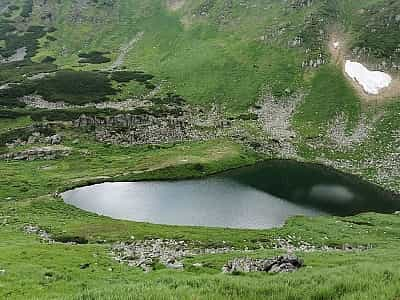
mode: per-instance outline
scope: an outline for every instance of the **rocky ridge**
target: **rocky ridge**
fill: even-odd
[[[196,113],[189,111],[183,111],[183,113],[177,116],[173,115],[156,116],[149,114],[136,114],[124,113],[114,116],[99,117],[95,116],[81,115],[74,123],[74,127],[89,130],[93,130],[98,141],[115,144],[131,145],[138,144],[156,144],[194,140],[206,140],[223,135],[223,129],[229,124],[224,119],[220,118],[217,112],[208,114]]]

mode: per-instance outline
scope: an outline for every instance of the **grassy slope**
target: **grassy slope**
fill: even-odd
[[[334,66],[329,65],[321,68],[317,71],[312,80],[310,93],[306,96],[305,101],[301,104],[294,117],[293,124],[302,136],[307,138],[322,135],[326,132],[328,122],[333,119],[341,112],[345,112],[348,118],[353,125],[358,121],[361,110],[360,101],[355,92],[343,76],[341,71]]]
[[[0,276],[0,297],[8,299],[119,299],[221,299],[261,299],[268,297],[275,299],[394,299],[400,295],[397,281],[399,277],[398,254],[400,219],[397,215],[368,214],[347,218],[326,217],[312,218],[299,217],[290,219],[284,228],[273,230],[244,230],[167,226],[114,220],[81,211],[49,195],[59,189],[94,179],[98,176],[123,174],[163,167],[168,168],[148,173],[131,175],[130,179],[151,178],[172,178],[178,176],[200,176],[226,168],[254,162],[259,157],[234,144],[224,141],[178,145],[157,149],[138,147],[127,149],[122,147],[105,146],[83,138],[79,144],[68,143],[76,137],[71,135],[65,143],[75,148],[73,156],[64,160],[23,162],[1,162],[1,169],[5,171],[1,179],[0,202],[0,266],[6,273]],[[333,252],[299,253],[308,266],[295,274],[270,275],[258,274],[230,276],[220,274],[219,270],[226,261],[238,254],[204,256],[186,260],[187,270],[183,272],[170,271],[161,269],[149,274],[117,264],[109,256],[109,242],[129,239],[132,235],[139,239],[153,237],[181,239],[198,241],[210,245],[220,245],[223,240],[234,246],[254,248],[260,242],[269,245],[273,238],[292,236],[294,241],[306,241],[316,245],[372,245],[374,249],[363,252],[349,253]],[[24,235],[21,230],[24,224],[36,224],[57,236],[82,236],[89,240],[89,245],[46,245],[39,242],[36,237]],[[242,254],[258,257],[268,257],[280,253],[274,250],[258,250],[254,253]],[[195,262],[202,262],[204,267],[197,269],[189,266]],[[82,270],[78,267],[84,263],[90,263],[90,269]],[[201,162],[203,172],[191,167]],[[100,240],[107,240],[107,244],[96,244]],[[182,159],[190,161],[181,164]]]
[[[38,200],[2,205],[1,211],[8,214],[12,212],[17,215],[0,231],[1,267],[7,271],[0,278],[0,296],[9,299],[161,299],[224,299],[228,298],[237,299],[314,299],[395,299],[400,295],[398,283],[400,277],[397,248],[399,244],[400,220],[398,216],[368,214],[350,218],[293,218],[283,229],[263,231],[234,230],[164,226],[117,221],[79,211],[51,198],[43,198]],[[256,274],[233,276],[219,274],[219,270],[226,261],[236,256],[271,257],[281,252],[274,250],[260,250],[246,254],[209,255],[184,260],[188,268],[183,272],[160,269],[149,274],[118,264],[110,259],[108,244],[68,245],[59,244],[46,245],[39,242],[36,238],[19,232],[22,225],[31,222],[38,222],[46,228],[54,231],[63,230],[61,234],[87,236],[91,242],[100,239],[114,240],[125,239],[132,235],[139,238],[152,236],[195,240],[213,244],[225,240],[237,246],[251,246],[255,240],[267,241],[278,236],[295,235],[297,239],[311,242],[315,244],[336,245],[347,243],[354,245],[373,245],[373,249],[362,252],[346,253],[334,252],[296,253],[305,259],[306,267],[297,273],[276,275]],[[197,269],[189,266],[196,262],[204,263],[204,267]],[[91,263],[90,267],[84,271],[78,267],[84,263]]]
[[[39,60],[48,55],[58,58],[56,63],[64,67],[79,68],[77,55],[79,51],[86,52],[93,50],[111,51],[110,55],[114,60],[119,52],[119,48],[133,38],[139,32],[144,32],[144,36],[135,46],[126,59],[126,66],[130,69],[142,69],[170,82],[172,89],[194,103],[207,104],[218,102],[223,103],[231,110],[243,110],[256,101],[260,88],[269,82],[274,92],[279,93],[288,88],[294,90],[301,78],[300,68],[301,56],[299,51],[273,44],[267,46],[258,40],[268,24],[275,23],[274,16],[283,14],[282,6],[273,1],[260,1],[255,8],[251,7],[245,10],[236,3],[232,9],[232,16],[226,25],[217,24],[218,5],[210,12],[208,17],[193,17],[190,21],[191,25],[184,25],[185,18],[192,15],[192,9],[200,5],[200,1],[191,1],[192,6],[182,11],[173,13],[166,9],[163,1],[143,1],[127,0],[121,2],[117,12],[112,12],[118,15],[118,21],[104,24],[72,24],[63,18],[59,18],[56,24],[58,30],[51,34],[59,40],[50,43],[38,53],[36,60]],[[71,9],[71,1],[64,1],[58,8],[60,14],[67,16]],[[59,56],[60,51],[64,46],[68,52],[68,56]],[[88,65],[84,69],[98,69],[103,65]],[[286,16],[286,22],[292,18],[300,19],[296,16]],[[91,15],[91,11],[86,11],[86,15]],[[221,4],[225,1],[216,1]]]
[[[146,147],[125,148],[101,145],[81,137],[78,146],[70,142],[76,137],[71,137],[66,143],[74,148],[73,155],[63,160],[24,162],[0,162],[0,270],[5,268],[6,274],[0,276],[0,298],[23,299],[138,299],[174,299],[178,298],[197,299],[395,299],[399,297],[399,248],[400,220],[398,216],[369,214],[353,217],[347,220],[370,222],[368,226],[344,222],[339,218],[293,218],[283,229],[256,231],[162,226],[113,220],[80,211],[49,195],[60,189],[86,182],[96,181],[99,176],[114,176],[121,179],[166,178],[202,175],[253,162],[259,157],[226,140],[168,146],[157,149]],[[244,8],[235,3],[226,24],[220,24],[219,12],[225,1],[219,0],[207,17],[192,17],[192,10],[198,7],[201,1],[188,1],[181,11],[171,12],[159,1],[123,0],[117,12],[119,22],[73,25],[67,20],[72,1],[66,0],[58,3],[57,31],[51,34],[59,40],[45,44],[44,38],[36,61],[48,55],[54,56],[61,67],[87,70],[100,68],[104,65],[78,66],[78,51],[87,52],[92,50],[111,51],[109,56],[115,60],[119,48],[142,30],[145,34],[126,59],[127,69],[141,69],[157,76],[157,80],[167,79],[171,88],[194,103],[207,104],[214,102],[224,103],[231,111],[242,111],[256,101],[260,89],[266,85],[278,96],[288,88],[294,90],[301,87],[310,92],[296,114],[294,126],[303,137],[319,135],[337,112],[344,111],[354,122],[360,113],[360,103],[340,72],[330,66],[305,74],[313,80],[304,80],[300,66],[304,55],[301,49],[287,49],[287,41],[297,33],[291,32],[265,44],[258,39],[271,26],[275,28],[292,20],[296,27],[304,21],[304,10],[287,14],[279,1],[253,1],[249,8]],[[133,235],[138,238],[153,237],[179,238],[217,244],[222,240],[237,246],[255,246],[256,241],[294,234],[317,245],[374,244],[374,249],[360,253],[299,253],[305,260],[308,267],[295,274],[270,275],[258,274],[227,276],[219,274],[220,267],[231,255],[218,255],[188,259],[186,263],[203,262],[207,266],[198,270],[191,268],[184,272],[161,270],[148,274],[116,264],[108,257],[108,245],[95,244],[95,240],[104,239],[111,241],[124,240]],[[332,153],[331,149],[321,149],[310,155],[317,157],[322,151],[327,157],[359,159],[396,150],[391,146],[390,133],[400,126],[398,119],[400,108],[396,102],[379,109],[386,113],[373,136],[361,148],[349,153]],[[92,245],[43,245],[36,238],[21,234],[21,226],[28,223],[37,224],[58,235],[68,234],[88,237]],[[365,6],[384,1],[372,0],[360,2],[347,0],[338,2],[341,6],[340,16],[350,31],[353,27],[352,15]],[[24,117],[17,122],[1,121],[0,131],[29,124],[30,120]],[[261,250],[253,255],[262,257],[274,255],[275,251]],[[89,270],[79,270],[79,264],[91,262]],[[91,9],[85,14],[94,15],[107,12]],[[64,45],[69,54],[61,57],[60,52]],[[204,173],[199,173],[197,163],[204,165]],[[148,174],[139,172],[156,169]],[[39,22],[35,14],[32,22]]]

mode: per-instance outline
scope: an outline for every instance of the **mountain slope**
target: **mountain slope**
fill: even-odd
[[[203,176],[272,158],[286,158],[323,164],[357,175],[394,192],[400,192],[400,88],[399,81],[400,51],[400,4],[393,0],[64,0],[0,0],[0,212],[0,298],[11,299],[160,299],[266,299],[396,299],[400,297],[398,239],[400,223],[397,215],[364,214],[351,217],[293,218],[281,229],[254,231],[166,226],[114,220],[84,212],[65,204],[58,196],[59,192],[73,187],[106,181],[191,178]],[[113,242],[139,240],[150,238],[182,240],[208,247],[235,246],[253,257],[269,257],[293,249],[305,260],[307,266],[295,274],[226,276],[220,273],[222,265],[237,253],[219,254],[186,259],[184,272],[169,271],[156,263],[154,272],[147,274],[109,259]],[[393,79],[391,87],[376,96],[368,95],[344,73],[346,59],[356,60],[371,69],[389,73]],[[44,244],[40,236],[26,234],[26,227],[42,229],[60,242]],[[277,240],[284,241],[285,246],[275,250]],[[304,244],[314,251],[304,251]],[[191,265],[201,262],[200,268]]]

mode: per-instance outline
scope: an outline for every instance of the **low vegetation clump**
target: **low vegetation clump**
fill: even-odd
[[[39,39],[45,36],[47,32],[43,26],[31,26],[24,32],[20,32],[16,31],[16,27],[11,23],[0,23],[0,39],[3,39],[5,42],[5,47],[0,48],[0,55],[5,57],[9,57],[15,54],[18,49],[22,48],[26,48],[26,55],[23,59],[28,59],[32,57],[37,53],[39,46],[38,39]]]
[[[107,57],[103,56],[106,54],[110,54],[108,52],[92,51],[93,52],[86,53],[82,53],[78,54],[79,58],[80,58],[79,62],[81,63],[96,64],[101,64],[106,63],[111,61],[111,59]]]
[[[47,56],[43,58],[41,62],[42,63],[52,63],[56,61],[56,58],[49,56]]]
[[[106,100],[108,96],[116,94],[117,91],[113,88],[110,81],[106,75],[96,72],[75,71],[69,70],[63,70],[56,73],[54,77],[47,77],[35,82],[35,91],[49,101],[63,101],[71,104],[82,105],[91,102],[100,102]]]
[[[111,74],[111,79],[119,83],[126,83],[131,81],[135,81],[141,84],[144,84],[146,88],[151,90],[155,89],[155,85],[150,81],[155,77],[153,75],[144,73],[145,72],[139,71],[116,71]]]
[[[41,96],[48,101],[54,102],[61,101],[71,104],[78,105],[83,105],[87,103],[95,103],[107,100],[107,97],[116,94],[117,90],[113,88],[109,79],[105,74],[97,72],[63,70],[55,73],[54,76],[50,76],[36,80],[26,80],[20,84],[13,84],[7,89],[0,90],[0,104],[10,107],[23,106],[25,105],[18,100],[22,97],[26,95],[36,94]]]

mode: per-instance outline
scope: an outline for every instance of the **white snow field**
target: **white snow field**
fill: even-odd
[[[377,71],[372,71],[368,70],[365,66],[359,63],[347,60],[345,66],[345,73],[359,84],[360,84],[366,93],[374,95],[378,95],[381,89],[385,88],[389,86],[392,80],[391,76],[383,72]]]

